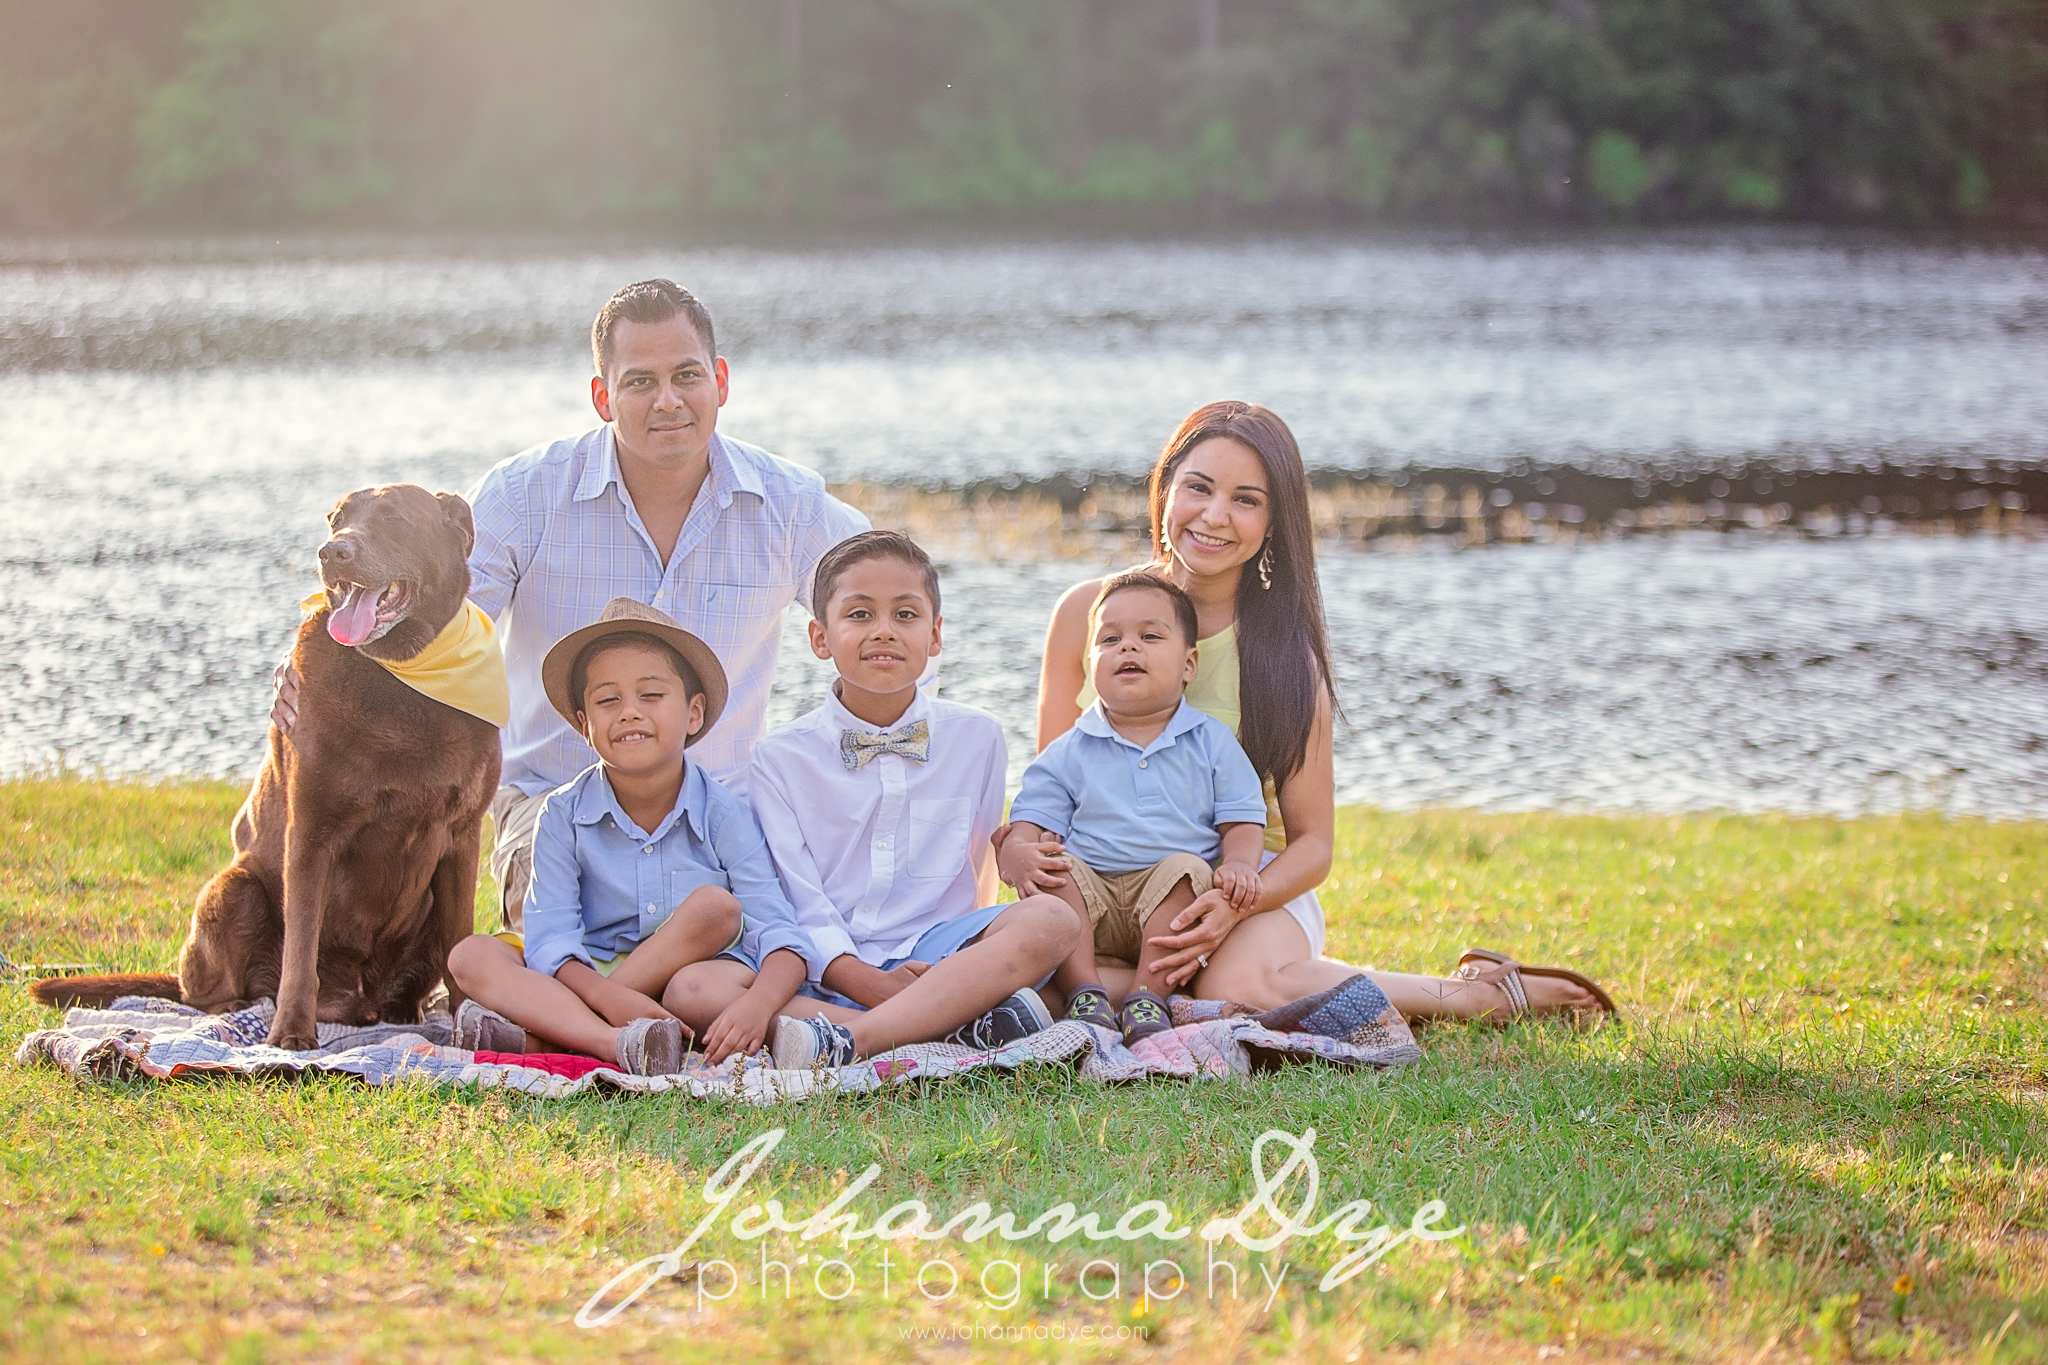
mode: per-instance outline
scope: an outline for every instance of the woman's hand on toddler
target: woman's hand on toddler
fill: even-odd
[[[1250,913],[1257,903],[1261,888],[1258,872],[1246,863],[1227,861],[1220,864],[1214,871],[1214,888],[1223,893],[1240,916]]]
[[[1029,837],[1036,826],[1020,826],[1012,824],[997,832],[1003,839],[998,845],[998,871],[1000,879],[1024,897],[1067,885],[1066,874],[1070,867],[1060,835],[1039,830],[1036,838]]]
[[[1219,886],[1199,896],[1169,923],[1171,933],[1147,939],[1151,946],[1164,950],[1166,954],[1153,964],[1164,976],[1170,987],[1188,983],[1206,964],[1205,959],[1221,945],[1243,916]]]

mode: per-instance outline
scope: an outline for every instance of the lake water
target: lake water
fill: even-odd
[[[460,490],[516,449],[587,426],[588,316],[618,283],[671,274],[707,297],[734,365],[734,395],[720,426],[845,481],[955,483],[1013,475],[1141,472],[1179,416],[1215,396],[1255,398],[1289,417],[1312,464],[1327,469],[1524,465],[1838,468],[1859,463],[2039,469],[2048,448],[2048,256],[2037,250],[1788,234],[1723,233],[1552,240],[1287,238],[1176,243],[1062,242],[603,252],[371,243],[0,246],[0,770],[51,766],[141,774],[246,773],[260,749],[269,665],[294,626],[327,506],[352,487],[401,479]],[[1912,805],[2007,816],[2048,815],[2048,544],[2036,535],[1930,536],[1899,531],[1827,541],[1776,534],[1672,533],[1592,544],[1327,554],[1324,567],[1347,726],[1338,739],[1341,794],[1377,803],[1852,811]],[[949,561],[947,691],[1005,716],[1022,767],[1043,616],[1062,587],[1098,565],[1085,560],[995,564],[963,553]],[[786,651],[775,713],[796,714],[820,684],[809,656]]]

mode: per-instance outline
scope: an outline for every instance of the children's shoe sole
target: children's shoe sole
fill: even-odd
[[[850,1033],[820,1017],[812,1021],[781,1016],[778,1021],[770,1056],[778,1069],[806,1070],[821,1067],[834,1068],[853,1064],[857,1057]]]
[[[778,1017],[771,1045],[771,1058],[776,1068],[784,1070],[808,1070],[814,1064],[819,1054],[816,1031],[807,1021],[784,1015]]]
[[[1019,990],[1008,997],[1004,1004],[1018,1014],[1028,1026],[1025,1037],[1050,1027],[1055,1021],[1035,989],[1027,987]]]
[[[673,1019],[640,1019],[632,1021],[622,1032],[618,1046],[620,1067],[632,1075],[651,1076],[674,1074],[680,1068],[683,1043],[681,1024]]]

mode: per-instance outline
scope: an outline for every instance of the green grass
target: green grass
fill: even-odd
[[[349,1083],[76,1084],[48,1070],[0,1066],[0,1356],[43,1359],[555,1359],[904,1358],[903,1331],[954,1323],[1145,1329],[1146,1343],[977,1345],[1015,1358],[1362,1359],[1562,1359],[2031,1361],[2048,1357],[2048,977],[2048,826],[1930,819],[1632,818],[1349,810],[1327,899],[1333,952],[1363,964],[1445,970],[1467,943],[1578,966],[1614,987],[1627,1022],[1585,1035],[1554,1027],[1429,1029],[1421,1064],[1380,1077],[1303,1067],[1240,1082],[1099,1089],[1056,1069],[756,1110],[717,1104],[587,1098],[569,1102]],[[569,1319],[588,1294],[627,1262],[675,1245],[702,1214],[705,1175],[749,1137],[779,1123],[789,1135],[737,1205],[769,1193],[806,1212],[873,1160],[884,1167],[864,1212],[916,1197],[944,1215],[983,1197],[1026,1218],[1065,1198],[1105,1216],[1155,1197],[1195,1224],[1249,1196],[1251,1143],[1264,1129],[1317,1130],[1324,1204],[1369,1197],[1399,1225],[1425,1199],[1442,1198],[1464,1238],[1402,1249],[1343,1290],[1317,1292],[1330,1243],[1298,1247],[1270,1312],[1251,1256],[1237,1255],[1247,1297],[1214,1303],[1091,1301],[1073,1291],[1074,1244],[1018,1243],[1030,1290],[1006,1313],[983,1307],[973,1280],[996,1252],[951,1241],[916,1250],[957,1263],[967,1287],[946,1307],[906,1294],[902,1265],[884,1304],[871,1249],[848,1256],[864,1276],[859,1293],[835,1307],[809,1279],[821,1247],[771,1241],[771,1256],[799,1264],[796,1297],[761,1301],[755,1282],[699,1315],[691,1282],[662,1284],[608,1329],[583,1332]],[[0,947],[18,961],[86,959],[130,970],[170,967],[194,890],[223,857],[236,789],[50,781],[0,786]],[[56,1019],[9,984],[0,988],[8,1042]],[[761,1247],[719,1231],[693,1252],[756,1263]],[[1048,1254],[1066,1267],[1048,1295],[1041,1279]]]

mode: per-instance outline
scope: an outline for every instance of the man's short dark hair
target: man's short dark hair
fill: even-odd
[[[1190,596],[1176,584],[1147,570],[1134,570],[1118,574],[1105,580],[1089,612],[1090,625],[1098,618],[1103,606],[1112,595],[1122,591],[1144,590],[1164,593],[1172,601],[1175,617],[1187,647],[1194,648],[1198,645],[1198,620],[1195,606]]]
[[[621,631],[603,635],[587,643],[577,654],[571,666],[569,678],[570,695],[577,711],[588,711],[585,702],[590,665],[603,653],[620,647],[636,647],[648,649],[665,656],[683,684],[685,700],[703,694],[705,689],[696,672],[673,645],[656,635],[642,631]]]
[[[646,324],[664,323],[679,315],[686,316],[712,358],[717,356],[714,326],[710,313],[693,294],[668,279],[653,279],[628,285],[611,296],[598,312],[592,326],[591,339],[593,357],[599,376],[606,376],[613,353],[613,336],[618,322],[625,321]]]
[[[929,555],[908,536],[893,530],[872,530],[854,535],[834,546],[821,557],[814,575],[811,605],[814,618],[823,623],[834,590],[843,574],[856,564],[877,558],[894,558],[921,571],[934,617],[940,615],[940,592],[937,572]]]

